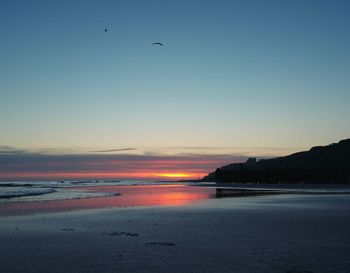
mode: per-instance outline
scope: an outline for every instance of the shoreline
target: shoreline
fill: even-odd
[[[210,183],[198,184],[200,183],[182,183],[184,184],[134,185],[107,185],[81,186],[62,188],[54,188],[56,192],[37,195],[32,195],[30,191],[28,196],[5,198],[0,199],[0,217],[12,215],[20,215],[41,213],[60,212],[76,210],[106,208],[144,207],[151,206],[188,206],[200,201],[204,201],[208,199],[251,197],[267,196],[268,195],[345,195],[350,194],[350,188],[343,185],[328,185],[327,189],[324,185],[286,185],[262,185],[232,184],[226,185]],[[38,189],[48,189],[46,188],[36,188],[30,187],[29,190]]]
[[[83,209],[110,208],[138,207],[143,206],[185,206],[206,199],[215,198],[215,190],[211,188],[204,188],[190,187],[186,185],[170,184],[168,185],[148,185],[126,186],[120,185],[104,186],[72,187],[66,188],[60,196],[60,199],[53,199],[54,195],[31,196],[18,198],[13,198],[12,202],[4,202],[0,203],[0,216],[28,214],[47,212],[60,212]],[[65,197],[73,197],[69,199]]]

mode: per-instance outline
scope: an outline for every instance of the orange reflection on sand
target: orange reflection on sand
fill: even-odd
[[[214,193],[212,189],[209,189],[197,187],[193,187],[182,185],[147,185],[145,186],[105,186],[85,188],[84,189],[89,191],[106,192],[120,193],[123,195],[111,198],[109,205],[118,207],[141,206],[152,206],[156,205],[167,206],[181,206],[190,204],[199,200],[208,199]]]
[[[147,185],[145,186],[110,186],[84,187],[68,189],[66,190],[81,190],[95,192],[119,193],[122,194],[118,196],[100,197],[96,197],[80,199],[52,201],[13,203],[0,205],[0,215],[15,215],[33,213],[37,213],[67,211],[85,209],[92,209],[114,207],[156,206],[184,206],[203,200],[211,198],[215,196],[215,189],[209,188],[194,187],[182,185]]]

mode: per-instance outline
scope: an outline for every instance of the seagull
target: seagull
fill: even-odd
[[[152,45],[155,45],[164,46],[162,43],[158,42],[153,42]]]

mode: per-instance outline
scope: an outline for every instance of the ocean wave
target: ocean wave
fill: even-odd
[[[56,192],[56,190],[51,188],[38,188],[18,187],[14,187],[10,186],[12,187],[1,187],[0,190],[0,198],[7,198],[5,199],[11,198],[29,196],[34,196],[47,194]]]

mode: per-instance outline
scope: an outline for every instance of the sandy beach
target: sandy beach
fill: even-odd
[[[252,197],[206,198],[194,202],[165,205],[161,204],[129,207],[76,209],[57,212],[38,212],[21,215],[4,216],[0,217],[0,255],[1,259],[0,272],[9,273],[30,272],[84,273],[121,272],[270,272],[297,273],[301,272],[326,273],[347,273],[350,269],[350,237],[348,233],[350,229],[350,195],[329,195],[285,194]]]

